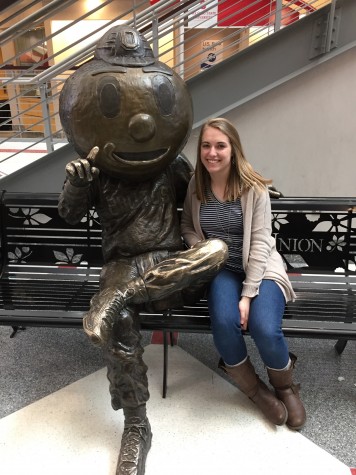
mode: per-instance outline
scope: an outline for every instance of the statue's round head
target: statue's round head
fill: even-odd
[[[183,148],[188,138],[191,129],[193,113],[190,95],[182,78],[166,65],[156,60],[150,47],[144,37],[134,29],[126,26],[116,26],[106,32],[97,45],[95,52],[94,59],[84,64],[67,79],[60,96],[59,107],[60,116],[65,133],[79,155],[84,158],[94,146],[99,146],[99,152],[95,160],[95,165],[109,175],[137,180],[144,180],[156,175],[166,168]]]

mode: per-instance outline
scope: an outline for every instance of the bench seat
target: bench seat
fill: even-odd
[[[29,194],[4,192],[0,202],[1,219],[0,250],[0,324],[13,327],[12,338],[18,329],[30,326],[61,327],[81,327],[83,315],[89,308],[91,298],[99,290],[99,276],[101,268],[101,228],[95,210],[89,210],[87,215],[77,226],[70,226],[59,217],[57,209],[58,194]],[[336,352],[341,354],[348,340],[356,338],[356,198],[283,198],[272,201],[272,226],[278,249],[283,258],[297,297],[296,301],[287,304],[283,321],[283,329],[287,337],[336,339]],[[167,382],[169,337],[175,332],[211,333],[211,326],[206,300],[202,299],[194,305],[171,309],[163,313],[141,313],[141,325],[143,330],[162,331],[164,336],[163,395],[166,396]]]

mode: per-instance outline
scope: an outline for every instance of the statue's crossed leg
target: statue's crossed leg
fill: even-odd
[[[208,282],[219,271],[226,261],[228,253],[226,244],[216,238],[197,243],[192,249],[174,253],[161,253],[158,258],[161,262],[155,263],[154,253],[146,254],[144,262],[135,257],[135,264],[122,262],[109,264],[104,270],[101,281],[101,290],[92,300],[90,309],[84,318],[84,329],[94,344],[98,344],[104,348],[108,369],[112,405],[115,410],[122,408],[125,416],[125,423],[116,475],[143,475],[145,470],[145,460],[151,445],[152,434],[146,411],[146,403],[149,398],[147,375],[147,367],[142,358],[143,352],[139,322],[139,305],[163,300],[168,297],[180,293],[183,300],[185,289],[199,288]]]

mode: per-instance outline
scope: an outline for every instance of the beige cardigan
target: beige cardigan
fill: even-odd
[[[246,276],[243,285],[242,295],[252,298],[258,294],[262,279],[274,280],[281,288],[287,301],[294,300],[296,297],[288,277],[281,257],[276,248],[275,238],[271,234],[271,207],[268,189],[264,192],[256,192],[253,188],[241,195],[241,203],[243,214],[244,235],[243,240],[243,266]],[[195,190],[195,177],[193,176],[189,184],[184,204],[181,222],[181,233],[186,243],[191,246],[205,238],[200,225],[200,207],[201,203],[197,198]]]

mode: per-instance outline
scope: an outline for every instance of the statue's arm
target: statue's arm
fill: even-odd
[[[182,207],[184,202],[188,186],[189,183],[194,172],[194,170],[191,164],[187,158],[183,154],[179,154],[173,163],[172,166],[174,185],[176,193],[177,205],[178,207]]]
[[[90,152],[86,159],[79,159],[69,162],[66,166],[66,180],[59,198],[58,209],[60,216],[66,221],[71,224],[77,224],[82,218],[93,205],[94,199],[94,186],[99,174],[99,170],[94,165],[95,157],[98,151],[98,147],[94,147]]]
[[[78,223],[92,206],[93,202],[92,197],[92,191],[90,187],[77,187],[73,185],[67,180],[66,180],[59,198],[58,207],[59,214],[64,220],[70,224],[74,224]]]

